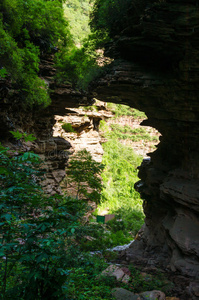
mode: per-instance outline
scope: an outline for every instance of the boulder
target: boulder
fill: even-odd
[[[156,290],[152,290],[154,291],[147,291],[139,294],[143,300],[166,300],[165,294],[163,292]]]
[[[114,296],[116,300],[141,300],[141,298],[137,295],[125,289],[121,288],[116,288],[112,290],[112,295]]]

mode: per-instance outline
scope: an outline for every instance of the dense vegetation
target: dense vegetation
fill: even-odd
[[[74,44],[69,48],[64,48],[60,52],[56,54],[56,63],[57,73],[56,78],[58,82],[67,82],[72,83],[73,87],[79,89],[87,89],[90,82],[100,76],[104,72],[106,72],[107,63],[103,62],[104,66],[100,66],[98,62],[101,58],[101,53],[97,50],[101,48],[104,43],[109,39],[108,34],[104,32],[102,35],[100,31],[93,30],[91,34],[89,23],[89,17],[93,8],[94,0],[78,0],[74,1],[70,0],[66,0],[64,6],[64,10],[66,19],[69,20],[69,26],[72,37]]]
[[[78,153],[70,163],[67,177],[76,184],[76,197],[57,195],[50,197],[43,192],[40,184],[44,175],[41,158],[33,153],[15,153],[0,145],[0,242],[0,299],[43,299],[112,299],[111,288],[121,284],[110,279],[99,277],[100,272],[107,266],[104,260],[89,254],[90,250],[104,250],[109,247],[130,242],[143,223],[143,216],[140,197],[133,187],[137,177],[136,167],[140,164],[141,159],[131,149],[121,144],[119,140],[133,133],[131,129],[114,126],[109,128],[101,122],[101,129],[108,141],[104,146],[105,154],[103,160],[105,167],[102,177],[104,183],[103,187],[99,176],[104,166],[93,161],[90,154],[85,151]],[[58,72],[56,76],[57,82],[67,81],[79,88],[85,88],[93,78],[102,72],[97,63],[98,54],[95,49],[120,29],[128,23],[125,11],[130,14],[132,6],[131,2],[96,0],[91,23],[93,34],[82,43],[90,31],[87,25],[88,17],[93,1],[31,0],[2,0],[0,4],[0,78],[8,81],[17,92],[20,100],[26,106],[39,105],[45,107],[50,103],[49,92],[45,83],[39,76],[39,66],[42,56],[56,53],[55,60]],[[92,222],[85,222],[85,215],[91,209],[88,205],[88,201],[100,203],[99,210],[106,209],[116,214],[116,218],[106,226]],[[140,114],[126,107],[113,105],[116,116]],[[132,267],[135,285],[133,291],[139,291],[142,286],[148,287]],[[14,138],[23,141],[34,141],[34,136],[12,132]],[[72,131],[72,127],[67,123],[61,125],[65,131]],[[81,49],[74,44],[83,43]],[[159,287],[160,283],[156,282],[152,286]],[[77,19],[82,21],[77,26]],[[70,25],[66,20],[70,20]]]
[[[38,77],[39,69],[40,57],[44,54],[56,52],[58,47],[60,49],[70,43],[70,36],[67,23],[64,16],[61,0],[50,1],[52,0],[2,0],[0,4],[0,77],[7,77],[11,82],[13,87],[18,90],[21,102],[27,105],[37,104],[45,106],[49,104],[50,100],[45,82]]]
[[[92,9],[94,0],[80,0],[82,1],[76,0],[66,0],[64,3],[64,13],[66,18],[69,22],[70,31],[72,35],[73,41],[80,47],[82,43],[85,38],[87,38],[90,33],[89,21],[90,19],[89,17]]]
[[[38,183],[38,179],[42,180],[41,161],[38,155],[27,152],[16,155],[10,150],[0,146],[0,183],[1,187],[0,200],[0,206],[1,210],[0,219],[0,239],[1,243],[0,252],[0,287],[1,299],[50,299],[64,299],[99,299],[103,296],[108,299],[111,299],[109,283],[101,281],[94,283],[95,278],[106,265],[103,261],[83,252],[82,246],[86,243],[86,236],[95,232],[94,228],[89,226],[85,226],[83,218],[88,208],[84,199],[74,198],[56,195],[52,197],[45,195]],[[90,175],[100,171],[100,166],[93,170],[92,167],[97,164],[88,159],[83,165],[90,166]],[[20,140],[32,140],[35,138],[17,132],[13,135]],[[93,187],[100,188],[98,180],[91,176],[93,180],[88,183]],[[76,167],[76,174],[72,173],[71,176],[82,176]],[[83,159],[90,155],[84,151],[83,155]],[[84,189],[79,187],[79,193],[83,193]],[[94,196],[86,194],[87,199]]]
[[[109,38],[113,38],[114,36],[119,34],[121,31],[125,30],[125,34],[132,33],[132,27],[139,21],[140,17],[144,11],[148,6],[152,6],[156,2],[162,2],[159,0],[101,0],[95,0],[94,7],[91,16],[91,21],[90,23],[92,31],[97,31],[103,34],[106,32],[109,36]]]
[[[67,196],[54,195],[53,197],[48,196],[42,191],[38,179],[42,180],[44,174],[41,168],[41,160],[38,155],[29,152],[16,154],[0,145],[0,183],[1,187],[0,200],[1,213],[0,218],[0,237],[1,241],[0,254],[0,283],[1,299],[43,299],[56,299],[112,299],[111,288],[123,285],[116,280],[98,276],[107,266],[103,258],[89,254],[90,250],[100,249],[104,250],[108,247],[131,240],[125,234],[128,227],[133,222],[134,229],[138,225],[135,221],[140,219],[140,212],[136,211],[139,206],[138,201],[134,208],[135,214],[129,211],[129,223],[122,223],[114,222],[106,227],[97,223],[89,223],[85,221],[85,214],[90,209],[87,204],[88,200],[98,202],[102,187],[99,176],[104,166],[92,160],[91,156],[86,150],[80,151],[71,161],[68,176],[76,185],[77,194],[75,198]],[[132,275],[136,281],[136,285],[133,291],[140,291],[146,284],[132,266]],[[18,140],[33,141],[34,136],[12,131],[13,136]],[[161,285],[157,280],[148,284],[154,287]],[[123,200],[124,208],[130,208],[129,204]],[[104,252],[105,257],[110,257],[109,252]],[[129,196],[136,198],[135,192]],[[126,210],[124,221],[127,222]],[[92,188],[88,193],[87,187]]]
[[[142,157],[138,156],[131,147],[125,145],[120,141],[124,138],[119,134],[117,126],[107,125],[105,121],[101,121],[100,128],[101,134],[108,140],[103,146],[104,150],[103,161],[105,168],[102,176],[104,187],[102,191],[102,197],[100,205],[98,209],[99,212],[108,209],[108,212],[116,214],[116,218],[109,222],[111,229],[116,235],[115,239],[121,244],[130,240],[132,240],[135,235],[141,227],[144,221],[144,217],[142,209],[142,201],[138,192],[135,191],[134,186],[135,182],[138,180],[137,173],[137,167],[141,164]],[[109,107],[114,112],[116,116],[131,116],[139,118],[145,116],[140,112],[123,105],[110,104]],[[124,130],[125,126],[118,125],[120,129]],[[132,137],[136,135],[131,133]]]

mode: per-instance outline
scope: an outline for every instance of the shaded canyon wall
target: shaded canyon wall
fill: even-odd
[[[144,161],[139,172],[140,182],[135,186],[142,196],[144,211],[146,216],[144,233],[141,240],[134,243],[127,253],[129,260],[141,257],[151,257],[173,271],[177,270],[185,274],[195,277],[199,276],[199,154],[199,141],[198,136],[199,130],[199,1],[185,1],[169,0],[159,2],[143,9],[143,13],[133,26],[117,33],[118,35],[106,49],[106,54],[115,59],[110,72],[95,84],[95,91],[99,100],[126,104],[145,112],[148,118],[144,123],[157,129],[163,135],[156,151],[150,154],[151,160]]]
[[[156,151],[151,154],[151,160],[144,161],[140,169],[139,176],[141,181],[136,185],[143,199],[146,218],[144,232],[140,240],[135,242],[126,254],[130,261],[141,257],[159,262],[174,271],[178,270],[184,273],[195,277],[199,275],[199,151],[199,106],[198,102],[199,94],[199,4],[197,0],[166,0],[143,8],[143,12],[133,25],[119,33],[106,50],[106,55],[114,58],[115,60],[109,73],[98,81],[93,84],[92,90],[99,99],[103,101],[127,104],[145,112],[148,118],[144,123],[157,129],[161,134],[161,141]],[[45,188],[49,193],[59,192],[59,184],[65,174],[64,170],[68,159],[68,151],[72,145],[61,137],[53,137],[54,115],[66,116],[67,111],[66,107],[74,108],[83,105],[92,105],[91,97],[72,90],[70,85],[57,85],[53,80],[54,71],[51,58],[41,61],[41,77],[45,78],[52,92],[52,104],[46,110],[25,111],[20,107],[17,93],[4,79],[0,83],[0,138],[4,145],[8,145],[15,149],[32,150],[44,157],[48,174],[46,179]],[[26,144],[13,140],[9,130],[17,130],[33,134],[38,138],[35,142]]]

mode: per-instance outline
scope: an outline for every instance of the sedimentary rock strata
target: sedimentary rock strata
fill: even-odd
[[[142,242],[136,242],[128,252],[129,258],[134,255],[135,247],[141,248],[145,256],[155,257],[156,261],[161,260],[164,265],[174,271],[177,270],[196,278],[199,274],[199,190],[198,186],[199,178],[199,156],[198,152],[199,144],[198,136],[199,130],[199,65],[198,61],[199,53],[199,1],[186,1],[168,0],[158,2],[143,8],[143,12],[134,24],[122,32],[118,32],[118,35],[106,51],[110,56],[116,59],[112,65],[112,70],[96,84],[95,91],[99,100],[124,103],[141,110],[145,112],[148,118],[143,125],[149,125],[155,127],[163,135],[156,151],[150,154],[151,159],[144,162],[140,168],[139,176],[141,180],[136,186],[143,199],[146,222]]]

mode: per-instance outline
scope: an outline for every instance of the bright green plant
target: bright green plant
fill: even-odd
[[[100,132],[107,138],[107,142],[103,144],[104,153],[103,158],[103,162],[105,166],[102,176],[104,187],[102,191],[102,196],[100,204],[98,207],[98,212],[108,209],[110,213],[115,213],[115,219],[108,222],[107,224],[111,232],[117,235],[117,232],[123,231],[124,239],[118,232],[118,245],[123,243],[126,238],[126,243],[133,239],[133,238],[144,223],[144,216],[142,208],[142,202],[139,193],[135,191],[134,184],[138,181],[137,172],[137,166],[140,165],[142,158],[135,154],[133,149],[122,144],[119,140],[119,129],[125,129],[119,125],[111,125],[112,130],[105,121],[100,121]],[[126,129],[130,131],[130,128]]]
[[[52,1],[48,0],[26,0],[2,0],[0,4],[0,68],[1,66],[0,76],[3,77],[7,75],[13,86],[18,92],[21,103],[30,106],[36,104],[47,106],[50,102],[50,100],[46,84],[43,80],[38,77],[40,57],[44,53],[51,53],[55,51],[57,47],[61,48],[67,44],[70,45],[70,36],[67,23],[63,15],[63,10],[61,1],[57,0]]]
[[[64,5],[64,11],[66,19],[69,20],[70,32],[71,30],[72,37],[76,45],[77,44],[81,44],[85,38],[87,38],[90,33],[89,20],[89,15],[91,11],[92,7],[92,0],[81,0],[83,1],[75,0],[68,0]]]
[[[37,182],[43,173],[39,170],[40,162],[39,156],[31,152],[22,153],[15,157],[9,149],[0,146],[0,184],[1,188],[0,197],[0,238],[1,240],[0,253],[1,260],[0,265],[0,287],[2,299],[8,299],[9,297],[17,299],[49,299],[50,294],[52,299],[65,299],[67,292],[67,281],[69,270],[74,264],[75,259],[74,254],[74,249],[76,249],[77,256],[80,255],[77,245],[73,246],[75,239],[85,233],[82,225],[80,221],[86,210],[85,206],[81,201],[77,204],[76,200],[66,197],[59,196],[49,197],[44,194],[40,186]],[[22,134],[17,132],[13,135],[18,139],[34,140],[32,135]]]
[[[20,153],[16,156],[7,148],[0,146],[0,226],[0,287],[1,299],[39,299],[55,299],[112,299],[111,291],[112,283],[105,280],[95,282],[96,278],[107,265],[102,261],[82,252],[81,242],[85,241],[86,237],[94,232],[94,227],[82,224],[82,220],[87,208],[83,201],[69,197],[65,197],[58,195],[51,197],[44,194],[38,182],[39,177],[41,181],[42,172],[39,169],[41,162],[37,154],[28,152],[24,153]],[[89,164],[91,175],[95,175],[101,168],[93,163],[87,152],[83,151],[80,156],[81,161],[83,156],[87,161],[86,168],[80,169],[84,171],[90,185],[96,187],[96,180],[92,181],[86,173]],[[13,132],[15,139],[34,140],[33,136],[18,132]],[[103,228],[100,228],[100,233],[102,236]],[[97,179],[97,188],[99,187]]]
[[[22,139],[26,142],[29,141],[33,141],[37,139],[32,135],[34,134],[20,133],[17,129],[16,133],[15,131],[10,131],[10,132],[13,136],[14,138],[18,140]]]
[[[57,82],[68,81],[75,87],[81,89],[87,89],[91,81],[99,77],[105,70],[97,64],[97,59],[99,55],[95,50],[95,40],[89,37],[82,47],[80,48],[74,46],[69,49],[70,50],[66,49],[56,54],[56,67],[58,71],[56,75]]]
[[[116,119],[117,118],[123,116],[131,116],[135,118],[136,119],[145,119],[146,117],[145,113],[138,110],[130,107],[126,105],[123,104],[107,103],[107,108],[114,113]]]
[[[67,171],[66,170],[67,176],[67,180],[69,184],[71,182],[75,184],[76,194],[76,198],[79,198],[93,201],[97,203],[99,202],[101,196],[100,194],[102,186],[100,175],[104,167],[101,163],[99,163],[92,159],[91,155],[85,148],[84,150],[78,151],[70,161]]]
[[[67,132],[75,132],[75,131],[70,123],[66,123],[62,124],[62,129],[63,129]]]

